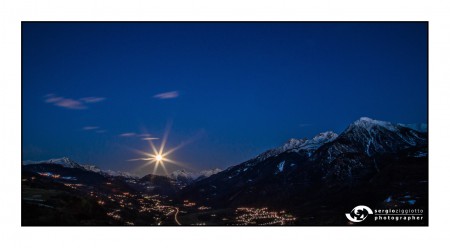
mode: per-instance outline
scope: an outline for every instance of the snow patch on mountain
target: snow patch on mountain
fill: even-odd
[[[270,157],[276,156],[286,151],[300,146],[304,144],[307,140],[305,139],[294,139],[292,138],[290,139],[280,147],[279,147],[272,149],[269,150],[259,155],[255,158],[257,162],[263,161],[264,160]]]
[[[193,174],[194,173],[183,170],[175,170],[177,171],[173,171],[170,175],[170,177],[176,180],[181,181],[193,181]]]
[[[397,124],[385,121],[375,120],[368,117],[361,117],[361,118],[353,123],[349,128],[356,127],[354,126],[361,127],[362,127],[369,131],[375,127],[382,127],[388,129],[389,131],[396,132],[400,129],[398,128],[404,127],[412,129],[419,132],[426,132],[428,131],[428,127],[426,123],[421,123],[405,124],[399,123]]]
[[[309,154],[313,153],[311,152],[317,149],[324,144],[327,143],[334,141],[338,136],[339,135],[331,131],[326,131],[328,132],[323,132],[316,135],[313,139],[307,140],[305,140],[307,141],[293,150],[297,152],[301,150],[307,150]]]
[[[424,157],[428,156],[428,153],[427,152],[419,151],[415,153],[414,152],[413,157],[419,158],[420,157]]]
[[[181,169],[183,170],[177,170],[171,173],[170,176],[172,178],[176,180],[190,181],[199,179],[200,178],[206,178],[218,173],[222,171],[222,170],[218,168],[213,168],[215,169],[203,170],[199,172],[191,172]]]
[[[214,169],[204,170],[199,172],[197,178],[201,176],[208,177],[209,177],[222,171],[222,169],[216,168]]]
[[[285,161],[281,161],[283,162],[280,162],[277,166],[279,172],[282,172],[284,168]]]
[[[398,127],[390,122],[383,121],[377,120],[372,119],[367,117],[361,117],[361,118],[353,123],[350,127],[355,126],[364,128],[368,131],[369,131],[375,127],[381,126],[382,127],[394,132],[398,131]]]
[[[331,131],[326,132],[320,133],[311,139],[296,139],[292,138],[290,139],[280,147],[269,150],[259,155],[255,158],[256,162],[260,162],[270,157],[276,156],[284,152],[291,150],[295,152],[299,152],[300,150],[304,150],[308,151],[308,155],[313,153],[311,152],[317,149],[324,144],[335,140],[339,135]]]

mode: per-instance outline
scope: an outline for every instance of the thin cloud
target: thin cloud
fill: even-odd
[[[64,98],[61,97],[57,97],[51,94],[49,94],[45,96],[46,100],[45,98],[45,102],[49,103],[53,103],[58,102],[64,99]]]
[[[81,98],[80,101],[82,101],[86,103],[95,103],[100,102],[105,100],[107,98],[101,97],[84,97],[86,98]]]
[[[145,137],[147,138],[142,138],[142,140],[157,140],[160,138],[152,137]]]
[[[99,129],[99,127],[95,126],[86,126],[82,128],[84,129],[82,130],[92,130]]]
[[[49,103],[54,105],[55,106],[61,107],[69,109],[74,109],[79,110],[88,108],[87,104],[96,103],[105,100],[105,98],[101,97],[88,97],[77,99],[68,98],[55,95],[56,94],[48,94],[44,96],[46,104],[47,103]]]
[[[53,105],[69,109],[85,109],[88,107],[80,101],[68,98],[51,96],[46,99],[45,102],[50,103],[54,104]]]
[[[136,136],[136,133],[130,132],[128,133],[123,133],[118,136],[122,137],[131,137]]]
[[[163,99],[170,99],[177,98],[179,95],[178,91],[172,91],[168,92],[161,93],[154,95],[154,98]]]

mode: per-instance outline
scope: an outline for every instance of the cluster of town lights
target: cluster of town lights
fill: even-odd
[[[284,211],[278,211],[280,212],[273,211],[269,211],[268,208],[247,208],[244,207],[240,208],[236,209],[237,218],[236,216],[237,225],[284,225],[289,224],[296,220],[296,218],[289,214]]]

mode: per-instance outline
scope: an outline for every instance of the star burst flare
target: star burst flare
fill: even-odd
[[[136,150],[135,151],[144,157],[127,160],[130,161],[147,161],[137,169],[153,165],[153,174],[155,174],[160,166],[167,176],[168,172],[166,168],[166,164],[171,164],[183,167],[185,166],[181,163],[172,159],[169,159],[168,156],[185,145],[190,142],[182,143],[179,145],[166,151],[165,148],[167,142],[169,130],[171,128],[167,128],[165,132],[161,141],[161,145],[158,150],[154,143],[152,139],[146,139],[148,142],[151,149],[151,152]]]

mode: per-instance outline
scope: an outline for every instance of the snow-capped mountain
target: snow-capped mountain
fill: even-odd
[[[216,168],[215,169],[203,170],[198,173],[197,174],[197,178],[195,179],[201,178],[199,177],[204,177],[205,178],[209,177],[222,171],[222,169]]]
[[[185,170],[177,170],[173,172],[170,174],[170,178],[186,183],[192,183],[193,181],[203,179],[209,177],[222,171],[222,170],[218,168],[214,168],[216,169],[203,170],[199,172],[189,172]]]
[[[326,131],[328,132],[324,132],[317,135],[313,138],[309,140],[307,140],[301,145],[297,147],[296,147],[292,149],[296,151],[294,152],[298,152],[301,150],[309,151],[308,152],[309,155],[320,147],[325,144],[334,141],[338,136],[339,135],[331,131]]]
[[[94,165],[82,164],[80,164],[66,157],[61,157],[63,158],[53,158],[48,160],[36,161],[32,161],[28,160],[26,161],[22,161],[22,165],[27,166],[27,165],[38,164],[51,164],[60,165],[67,168],[76,168],[93,172],[108,176],[120,176],[128,178],[137,178],[136,176],[129,174],[131,173],[117,171],[107,170],[106,171],[102,170]]]
[[[362,184],[372,180],[392,180],[389,170],[402,170],[403,175],[411,175],[406,179],[399,178],[394,180],[411,180],[418,177],[426,180],[426,172],[428,145],[428,138],[426,133],[416,131],[403,125],[363,117],[348,126],[346,130],[339,135],[329,131],[319,134],[311,139],[291,139],[281,146],[267,151],[254,158],[199,181],[193,183],[182,190],[183,197],[204,202],[206,204],[224,207],[254,204],[258,203],[272,206],[283,203],[289,205],[294,204],[301,204],[305,198],[313,198],[317,195],[324,194],[334,188],[348,187]],[[403,185],[405,181],[394,182]],[[405,167],[411,169],[407,171],[403,171]],[[418,183],[419,180],[410,183]]]
[[[285,143],[281,146],[273,149],[268,150],[254,158],[254,162],[259,162],[264,160],[270,157],[276,156],[288,150],[294,149],[295,148],[300,147],[306,143],[308,141],[305,139],[297,139],[291,138]]]
[[[101,171],[101,172],[106,174],[110,176],[118,176],[131,179],[135,179],[139,178],[139,177],[128,172],[117,171],[109,170],[104,170],[106,171]]]
[[[257,156],[249,161],[245,162],[246,166],[251,166],[255,164],[259,163],[269,158],[278,156],[280,154],[286,152],[303,152],[310,156],[317,149],[324,144],[331,142],[337,138],[339,135],[331,131],[325,131],[327,132],[320,133],[311,139],[305,139],[307,138],[299,139],[292,138],[282,145],[282,146],[268,150]],[[231,167],[226,170],[232,169]]]
[[[68,168],[84,168],[79,164],[66,157],[61,157],[63,158],[53,158],[48,160],[36,161],[29,161],[31,160],[24,161],[23,160],[22,165],[37,164],[44,164],[42,163],[51,164],[56,164],[61,165]]]
[[[427,143],[427,138],[424,134],[398,124],[394,124],[389,122],[370,119],[371,118],[363,117],[353,123],[340,135],[335,140],[332,144],[323,148],[320,153],[316,153],[316,157],[326,157],[328,162],[330,162],[339,156],[344,153],[363,153],[370,157],[377,154],[388,153],[394,153],[407,148],[423,145]]]
[[[180,182],[188,184],[192,182],[194,180],[194,176],[193,173],[183,170],[175,170],[177,171],[173,171],[170,175],[170,179],[171,178]]]

